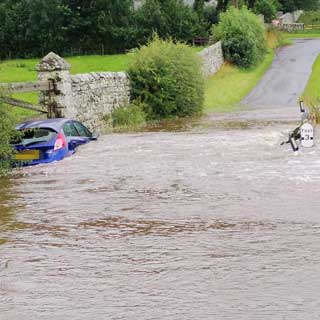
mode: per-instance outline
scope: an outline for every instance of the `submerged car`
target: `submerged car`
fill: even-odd
[[[97,140],[97,135],[93,133],[85,126],[80,122],[68,119],[60,118],[58,119],[52,119],[32,121],[28,121],[20,124],[16,128],[18,135],[17,141],[14,141],[12,145],[16,151],[14,164],[23,166],[28,165],[32,165],[48,163],[61,160],[73,154],[78,146],[85,144],[93,140]]]

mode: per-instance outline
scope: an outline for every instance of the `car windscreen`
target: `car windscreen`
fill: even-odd
[[[17,141],[13,141],[13,144],[17,144],[26,146],[34,144],[47,142],[57,136],[57,132],[52,129],[48,128],[30,128],[21,130],[20,129],[19,136],[17,139]]]

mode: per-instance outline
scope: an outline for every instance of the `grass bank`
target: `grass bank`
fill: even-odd
[[[311,75],[308,82],[303,94],[303,98],[307,101],[312,102],[320,102],[320,88],[319,84],[320,72],[320,55],[319,55],[316,60],[313,66]]]
[[[115,72],[127,70],[129,65],[131,62],[133,57],[133,53],[128,53],[126,54],[110,55],[102,56],[98,55],[84,56],[78,56],[66,58],[64,59],[71,64],[71,73],[75,74],[93,72],[106,71]],[[21,82],[37,80],[37,74],[34,67],[39,63],[40,59],[19,59],[17,60],[0,61],[0,82]],[[193,47],[194,52],[200,52],[204,47]]]
[[[131,62],[132,57],[132,53],[104,56],[77,56],[64,59],[72,65],[71,72],[72,74],[85,73],[97,71],[112,71],[114,72],[126,70]],[[0,82],[21,82],[37,80],[37,74],[34,67],[39,63],[40,59],[20,59],[18,60],[1,61],[0,66]],[[31,117],[38,113],[20,108],[12,108],[13,114],[19,119]],[[22,93],[20,94],[15,94],[14,97],[20,99],[33,103],[38,103],[38,93]]]
[[[233,111],[239,108],[240,103],[258,83],[262,77],[271,65],[275,54],[275,51],[278,47],[291,44],[292,42],[282,36],[282,34],[276,31],[271,31],[267,33],[268,51],[261,63],[256,66],[249,69],[241,69],[229,64],[224,64],[219,72],[207,80],[205,94],[205,112],[224,112]]]
[[[260,65],[253,68],[247,69],[241,69],[229,64],[224,64],[220,71],[212,77],[206,82],[205,99],[205,112],[225,112],[232,111],[238,108],[239,104],[246,95],[257,85],[261,78],[271,65],[275,52],[270,50]]]
[[[133,54],[130,52],[126,54],[111,55],[101,56],[97,55],[85,56],[78,56],[66,58],[64,59],[71,64],[71,74],[75,74],[93,72],[101,72],[106,71],[113,72],[124,71],[128,69],[128,67],[132,60]],[[20,82],[33,81],[37,80],[37,74],[34,67],[39,63],[40,59],[15,59],[17,60],[0,61],[0,82],[8,83],[11,82]],[[27,101],[34,104],[38,102],[38,97],[37,93],[23,93],[19,94],[15,94],[13,97]],[[13,108],[13,113],[20,119],[32,116],[36,114],[34,112],[19,108]],[[192,47],[195,52],[201,51],[204,47]]]
[[[316,60],[313,66],[311,75],[304,91],[302,98],[305,102],[305,104],[312,110],[310,110],[314,115],[316,119],[317,123],[320,123],[320,88],[319,84],[320,72],[320,55],[319,55]]]
[[[72,65],[71,72],[73,74],[84,73],[98,71],[122,71],[127,69],[132,59],[132,53],[125,54],[102,56],[78,56],[64,59]],[[0,82],[17,82],[32,81],[37,79],[37,75],[34,67],[39,63],[40,59],[20,59],[18,60],[14,60],[2,61],[0,64]]]
[[[297,31],[290,33],[283,33],[285,39],[290,40],[301,38],[302,39],[307,39],[320,38],[320,29],[319,31],[315,30],[311,30],[313,31]]]

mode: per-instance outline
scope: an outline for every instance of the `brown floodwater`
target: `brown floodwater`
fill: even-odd
[[[202,126],[194,124],[177,128],[170,126],[171,131],[161,130],[154,132],[109,134],[83,147],[73,156],[58,163],[16,170],[10,177],[0,180],[0,320],[69,319],[171,319],[265,320],[276,319],[318,319],[320,312],[320,277],[320,166],[319,147],[303,150],[295,156],[288,145],[279,146],[293,124],[287,123],[236,121],[230,120],[211,126],[209,120]]]

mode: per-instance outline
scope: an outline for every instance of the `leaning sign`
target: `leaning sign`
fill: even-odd
[[[313,147],[314,143],[314,130],[312,125],[308,123],[306,123],[302,125],[300,131],[301,129],[301,146],[307,148]]]

